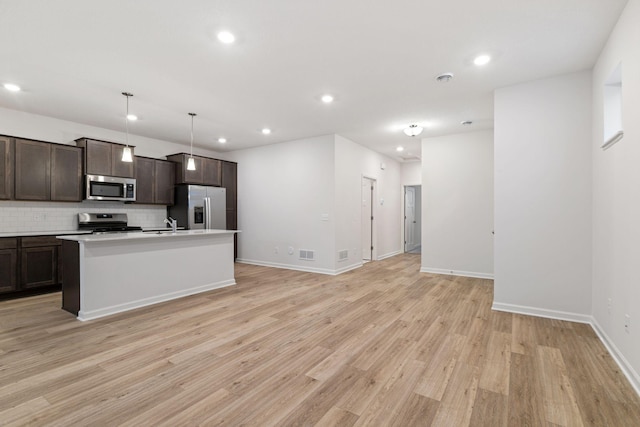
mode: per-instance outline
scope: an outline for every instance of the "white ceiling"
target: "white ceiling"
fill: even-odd
[[[210,0],[0,0],[0,83],[14,82],[24,89],[16,94],[0,88],[0,106],[110,129],[124,130],[125,99],[122,90],[134,93],[129,109],[141,118],[131,126],[131,133],[189,145],[190,112],[195,112],[195,144],[221,152],[320,135],[337,133],[379,152],[398,158],[394,147],[404,144],[410,154],[420,154],[419,139],[404,136],[401,128],[413,122],[429,124],[421,138],[493,127],[493,90],[498,87],[591,68],[627,0],[245,0],[214,1]],[[218,43],[216,33],[226,28],[238,37],[233,46]],[[477,53],[490,53],[494,60],[482,69],[471,64]],[[448,84],[435,82],[435,75],[451,71],[456,77]],[[326,106],[318,98],[330,92],[337,100]],[[259,132],[264,126],[274,130],[268,137]],[[216,142],[220,135],[229,139],[225,146]],[[461,120],[473,120],[474,125],[461,127]]]

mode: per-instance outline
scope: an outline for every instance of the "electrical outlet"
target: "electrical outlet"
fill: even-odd
[[[294,248],[290,246],[289,248],[288,246],[288,253],[289,255],[293,255],[294,253]]]
[[[276,246],[274,248],[274,253],[277,254],[279,253],[279,248],[280,247]]]
[[[625,332],[630,333],[630,316],[627,314],[625,314]]]
[[[607,307],[608,309],[608,313],[611,314],[612,308],[612,299],[610,298],[608,298],[608,303]]]

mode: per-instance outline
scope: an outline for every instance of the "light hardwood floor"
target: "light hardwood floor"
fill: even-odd
[[[640,426],[640,401],[589,325],[491,311],[492,281],[419,273],[419,256],[407,254],[368,264],[359,269],[336,277],[245,265],[236,265],[237,286],[83,323],[60,309],[60,293],[0,303],[0,425],[164,426],[196,425],[377,426]]]

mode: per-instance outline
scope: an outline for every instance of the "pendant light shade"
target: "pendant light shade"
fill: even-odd
[[[188,158],[187,165],[187,170],[194,171],[196,170],[195,161],[193,157],[193,122],[194,118],[196,115],[196,113],[188,113],[191,117],[191,136],[190,141],[191,139],[190,148],[190,157]]]
[[[123,149],[122,160],[124,162],[131,162],[133,161],[131,149],[131,148],[127,146]]]
[[[126,98],[126,114],[125,118],[126,134],[126,145],[123,150],[122,159],[123,162],[133,162],[132,149],[128,146],[129,136],[129,98],[133,96],[133,94],[128,92],[121,92]]]

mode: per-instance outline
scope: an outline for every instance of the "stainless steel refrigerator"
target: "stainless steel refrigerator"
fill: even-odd
[[[194,185],[178,185],[176,188],[174,206],[168,207],[168,215],[178,221],[178,227],[185,227],[188,229],[226,229],[226,188]]]

